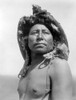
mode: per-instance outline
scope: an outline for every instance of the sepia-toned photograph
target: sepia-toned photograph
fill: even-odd
[[[74,0],[23,0],[0,0],[0,100],[76,100],[76,49],[76,1]]]

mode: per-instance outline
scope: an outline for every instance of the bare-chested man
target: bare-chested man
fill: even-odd
[[[40,10],[42,9],[38,6],[33,6],[33,15],[32,15],[29,17],[25,17],[25,16],[20,20],[18,28],[18,40],[21,52],[25,61],[24,65],[22,69],[19,74],[19,78],[20,78],[18,87],[19,99],[20,100],[72,100],[72,77],[68,63],[67,63],[69,51],[68,44],[65,34],[62,28],[59,23],[55,20],[53,16],[45,10]]]

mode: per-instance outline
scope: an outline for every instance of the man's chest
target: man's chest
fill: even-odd
[[[21,80],[20,79],[19,86],[19,90],[22,92],[29,93],[33,93],[33,92],[37,94],[38,95],[43,94],[46,92],[44,91],[49,91],[50,87],[50,80],[48,74],[48,68],[47,67],[40,69],[36,68],[29,72],[27,76]]]

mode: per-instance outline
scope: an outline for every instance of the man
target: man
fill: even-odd
[[[72,100],[72,77],[68,63],[67,63],[69,51],[68,44],[65,34],[61,26],[60,25],[50,13],[45,10],[40,10],[42,9],[38,6],[33,6],[33,15],[29,16],[31,17],[25,17],[27,16],[22,17],[19,23],[18,28],[18,40],[21,52],[23,57],[25,61],[24,65],[20,72],[18,76],[20,78],[18,87],[19,99],[22,100]]]

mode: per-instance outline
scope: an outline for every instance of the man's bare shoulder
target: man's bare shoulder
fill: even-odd
[[[56,59],[52,60],[53,66],[60,66],[64,65],[69,66],[67,61],[64,59],[58,58],[54,58]]]
[[[70,67],[67,61],[63,59],[57,58],[55,58],[52,62],[52,68],[50,65],[49,72],[50,70],[50,74],[51,76],[51,72],[55,77],[55,75],[58,76],[69,76],[67,77],[71,76],[71,75]]]
[[[72,76],[69,65],[67,61],[63,59],[61,59],[57,58],[53,60],[51,65],[53,65],[49,67],[49,73],[50,71],[49,75],[52,80],[52,85],[53,83],[52,87],[53,95],[54,98],[60,98],[57,100],[61,100],[61,97],[63,97],[62,100],[64,97],[64,100],[73,100],[71,99],[72,97],[72,83],[73,79],[72,81]]]

